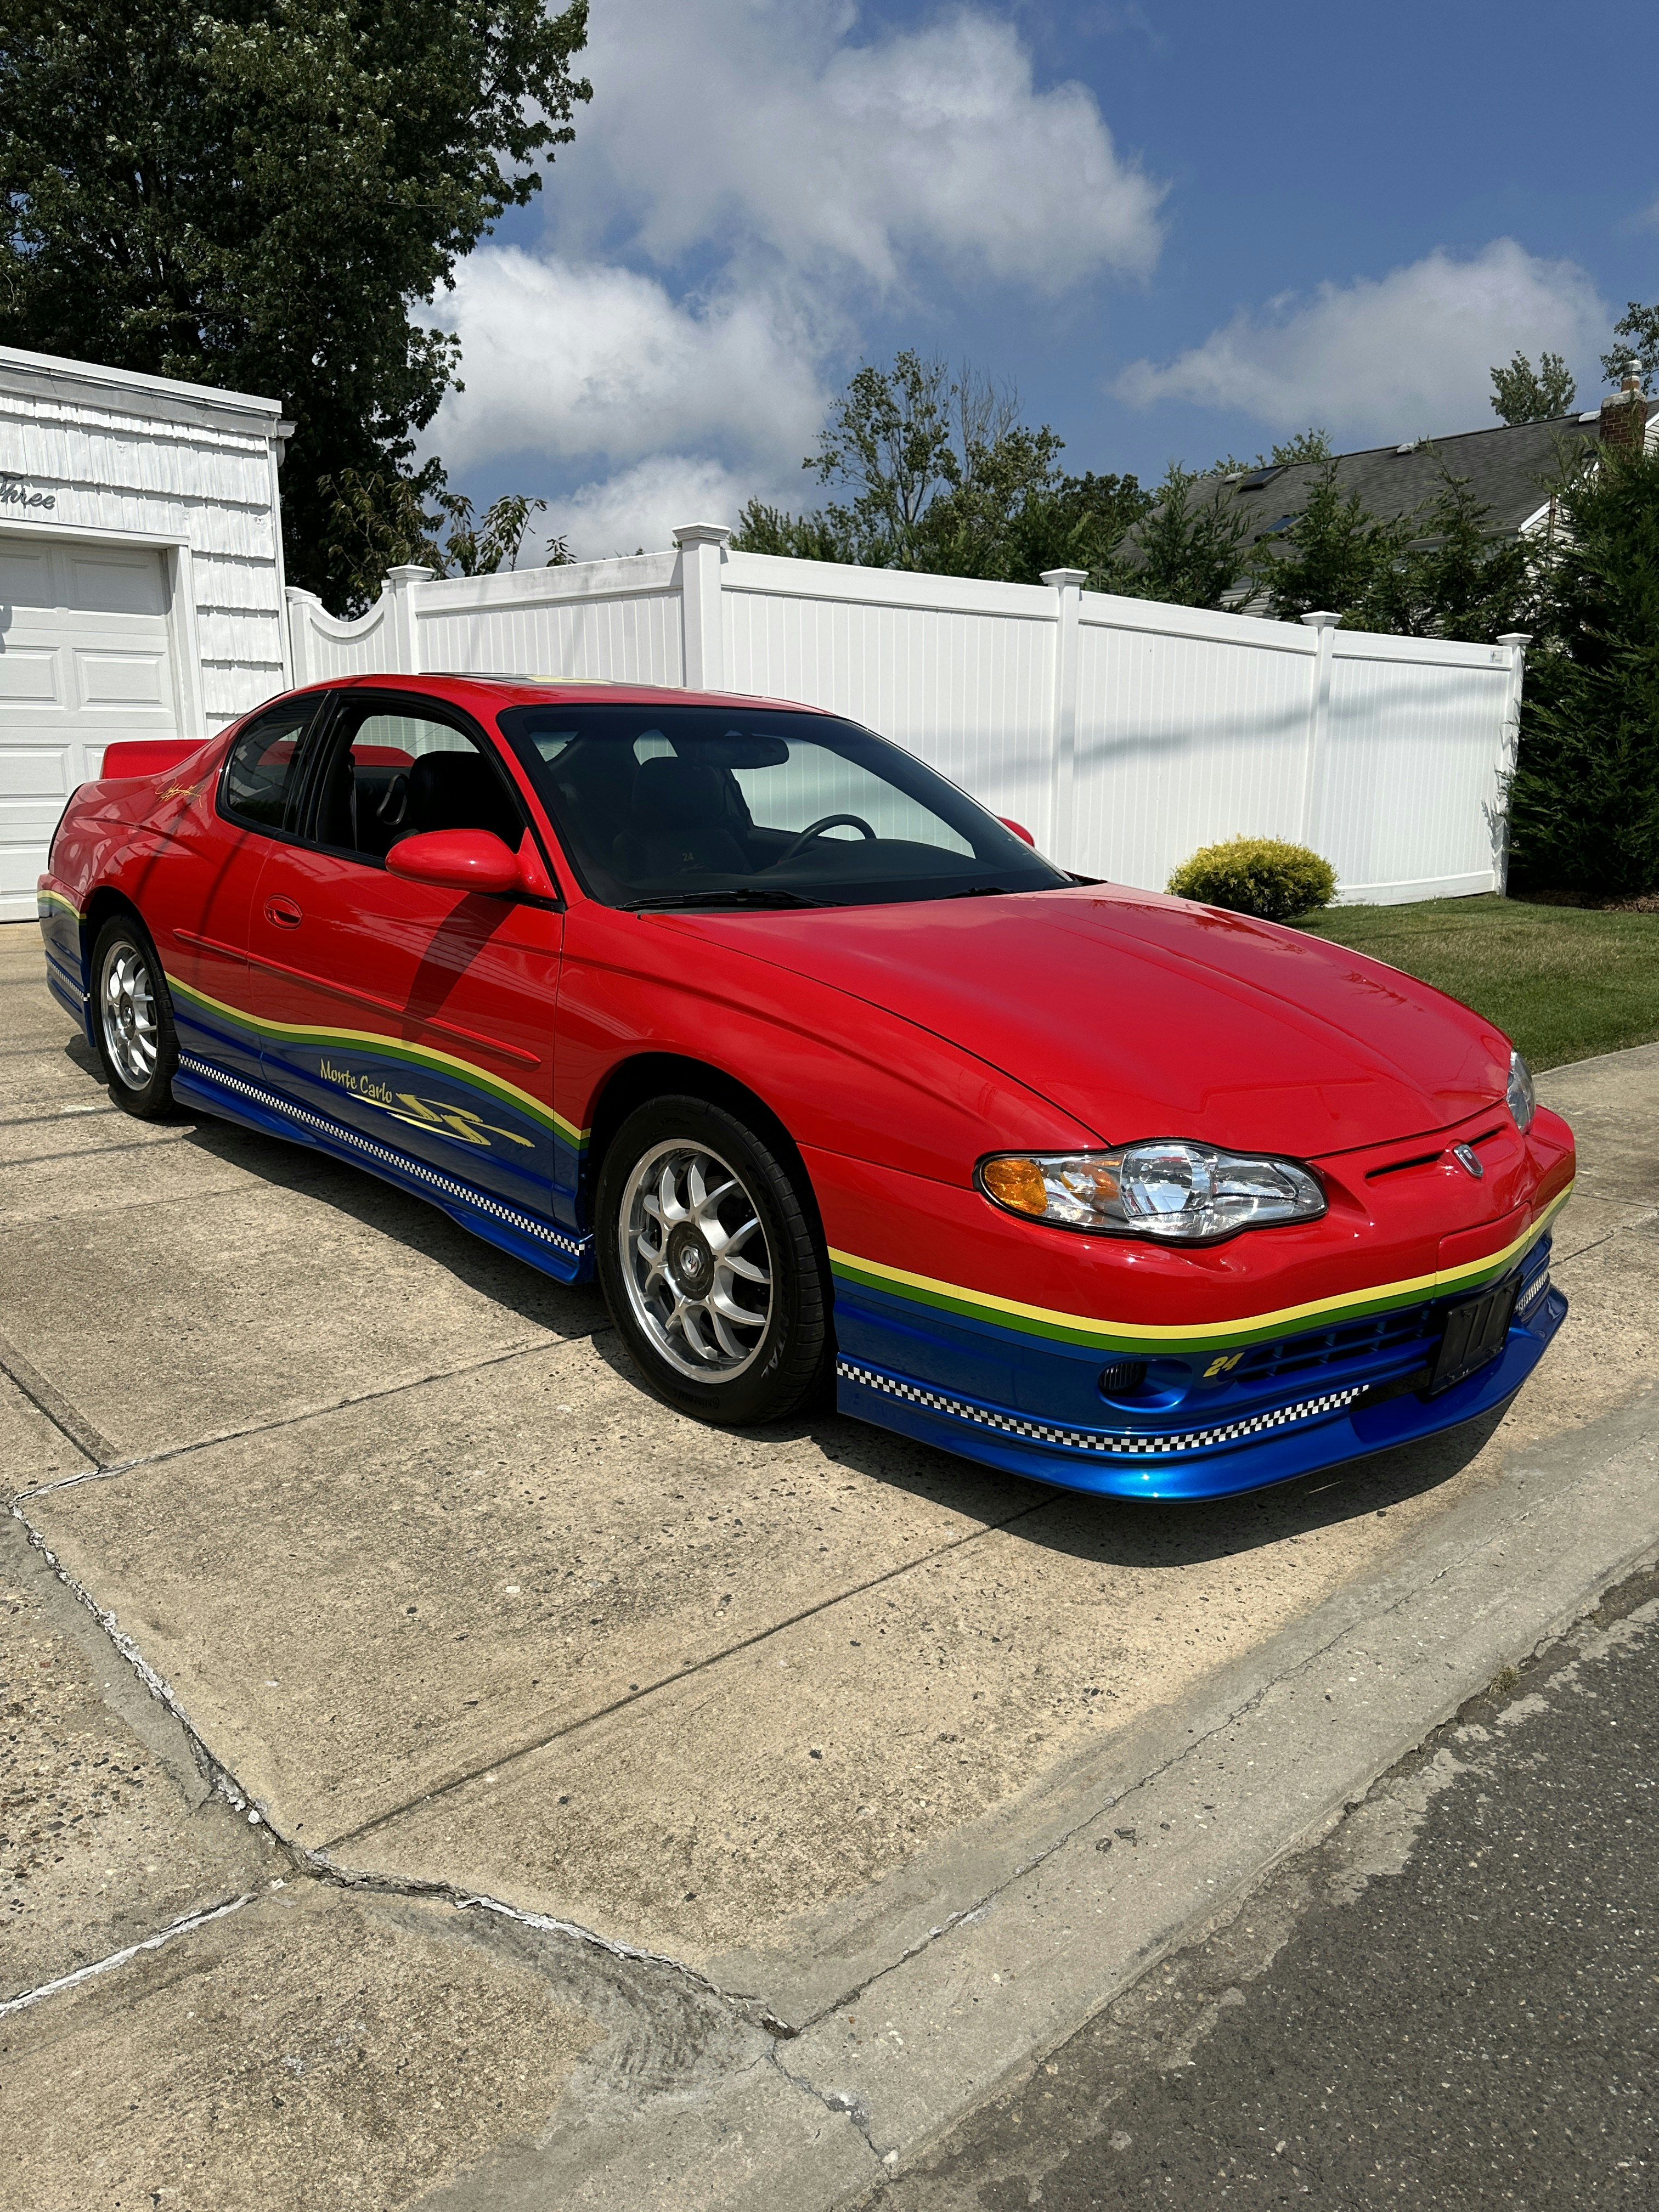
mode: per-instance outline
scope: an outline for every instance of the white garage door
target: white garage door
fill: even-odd
[[[44,867],[50,836],[70,791],[97,774],[105,745],[120,738],[168,738],[177,730],[177,689],[171,659],[167,573],[161,552],[97,543],[0,534],[0,919],[33,915],[36,878]]]

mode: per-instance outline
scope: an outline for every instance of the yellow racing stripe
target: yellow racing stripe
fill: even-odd
[[[1355,1317],[1445,1293],[1500,1273],[1543,1235],[1572,1193],[1570,1184],[1522,1234],[1500,1250],[1454,1267],[1226,1321],[1173,1325],[1084,1316],[1010,1300],[830,1248],[833,1269],[877,1289],[1024,1333],[1116,1348],[1131,1345],[1206,1345],[1267,1339],[1337,1315]]]

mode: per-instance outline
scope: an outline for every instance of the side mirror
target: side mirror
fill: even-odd
[[[398,841],[387,853],[386,863],[388,872],[406,879],[465,892],[502,895],[522,887],[520,860],[497,836],[482,830],[469,828],[424,832]]]
[[[1011,817],[998,817],[1003,825],[1029,846],[1035,848],[1035,840],[1031,833],[1022,824]]]

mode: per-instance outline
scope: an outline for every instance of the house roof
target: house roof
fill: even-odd
[[[1512,535],[1544,506],[1564,461],[1597,441],[1599,410],[1518,425],[1499,425],[1413,444],[1404,450],[1392,444],[1336,456],[1337,483],[1344,498],[1357,491],[1364,507],[1384,521],[1407,515],[1432,499],[1443,484],[1443,470],[1468,481],[1474,497],[1489,509],[1489,526],[1495,534]],[[1247,545],[1303,509],[1324,464],[1307,463],[1244,472],[1241,477],[1206,477],[1194,487],[1196,501],[1230,483],[1249,518]],[[1645,403],[1650,440],[1659,412],[1659,398]]]

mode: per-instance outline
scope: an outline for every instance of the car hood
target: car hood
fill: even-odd
[[[1109,1142],[1180,1135],[1243,1149],[1312,1157],[1443,1128],[1504,1098],[1510,1045],[1492,1023],[1428,986],[1339,945],[1191,902],[1106,885],[1046,892],[872,907],[686,917],[680,926],[890,1012],[1008,1073]]]

